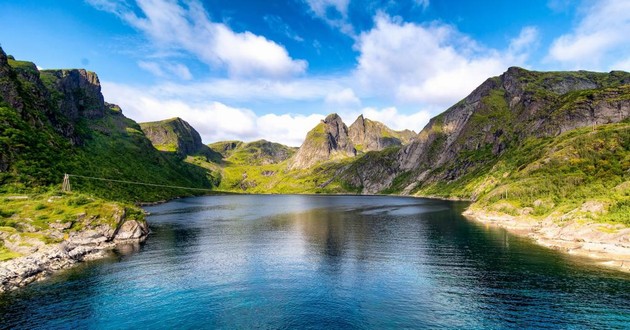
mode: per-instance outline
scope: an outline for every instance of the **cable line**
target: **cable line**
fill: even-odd
[[[162,187],[180,189],[198,190],[203,191],[215,191],[215,190],[204,188],[197,188],[178,186],[167,185],[147,183],[130,181],[125,180],[121,180],[102,178],[87,176],[72,174],[67,174],[68,177],[75,177],[95,180],[113,182],[130,184],[143,185],[145,186]]]

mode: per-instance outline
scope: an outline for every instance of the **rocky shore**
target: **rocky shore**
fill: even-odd
[[[464,216],[472,220],[504,228],[513,233],[530,237],[538,244],[574,255],[591,258],[597,264],[630,272],[630,228],[619,224],[615,225],[603,223],[548,217],[542,220],[538,220],[526,215],[514,216],[470,208],[464,212]]]
[[[12,290],[45,278],[60,270],[68,268],[79,262],[98,259],[107,256],[107,252],[118,245],[137,244],[145,240],[149,232],[147,224],[144,220],[124,220],[124,213],[119,215],[120,221],[116,227],[104,224],[71,233],[60,243],[46,245],[38,248],[36,252],[0,263],[0,292]]]

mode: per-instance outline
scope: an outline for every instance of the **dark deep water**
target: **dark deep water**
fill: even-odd
[[[585,260],[567,256],[535,245],[526,239],[511,235],[502,230],[467,221],[460,215],[466,203],[395,197],[320,196],[215,196],[183,199],[148,208],[152,233],[147,242],[134,252],[119,251],[110,259],[88,263],[21,290],[0,296],[0,328],[102,328],[113,329],[136,328],[194,329],[199,328],[367,328],[371,329],[394,328],[630,328],[630,275],[589,265]]]

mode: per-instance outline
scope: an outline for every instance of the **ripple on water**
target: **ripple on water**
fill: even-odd
[[[398,328],[627,328],[630,323],[630,275],[588,265],[584,262],[532,244],[528,239],[513,236],[502,230],[467,221],[459,215],[467,203],[393,197],[325,196],[213,196],[183,199],[149,208],[152,233],[139,252],[119,255],[111,259],[88,263],[20,291],[0,296],[0,328],[48,329],[59,328],[359,328],[371,329]]]

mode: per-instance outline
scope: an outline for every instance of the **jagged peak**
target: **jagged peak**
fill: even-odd
[[[341,117],[336,113],[332,113],[328,115],[327,115],[323,121],[323,122],[328,123],[334,122],[337,121],[341,121],[343,122]]]

